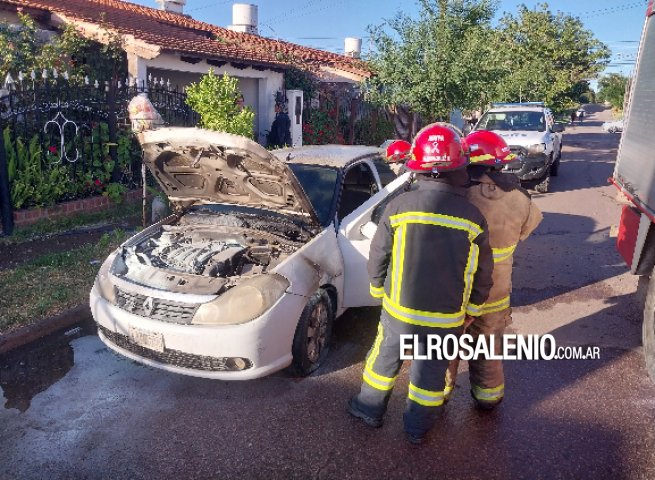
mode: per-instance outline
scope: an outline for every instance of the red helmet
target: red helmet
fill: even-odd
[[[510,162],[516,158],[515,154],[511,153],[510,149],[504,139],[499,135],[491,131],[479,130],[470,133],[465,139],[466,143],[470,150],[470,164],[495,166],[504,164]]]
[[[460,135],[452,128],[442,124],[432,124],[423,128],[415,137],[412,147],[412,156],[405,164],[408,169],[420,173],[443,172],[459,169],[469,164],[468,153]]]
[[[388,163],[393,163],[404,162],[409,158],[411,149],[411,145],[409,142],[402,140],[395,140],[388,145],[386,149],[386,159]]]

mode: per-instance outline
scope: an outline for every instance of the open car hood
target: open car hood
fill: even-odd
[[[305,193],[290,169],[285,164],[256,142],[241,136],[195,128],[172,127],[142,132],[137,136],[144,151],[144,161],[172,203],[183,208],[196,203],[228,204],[259,208],[284,213],[290,213],[305,217],[311,224],[320,225],[316,214]]]

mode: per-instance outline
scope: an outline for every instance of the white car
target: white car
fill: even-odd
[[[623,119],[618,120],[609,122],[604,122],[602,125],[602,129],[607,132],[610,133],[621,133],[623,130]]]
[[[544,102],[526,102],[524,103],[494,103],[491,108],[484,114],[475,126],[474,130],[491,130],[503,137],[512,151],[518,158],[504,167],[503,172],[516,174],[521,181],[534,183],[534,189],[541,194],[549,191],[550,177],[558,175],[562,153],[562,134],[564,126],[555,122],[552,111],[544,106]]]
[[[118,353],[142,363],[178,373],[218,379],[248,379],[261,377],[289,366],[296,374],[307,375],[316,369],[327,354],[333,320],[350,307],[377,305],[379,301],[370,296],[366,264],[371,240],[385,203],[406,184],[408,173],[384,186],[379,171],[386,170],[379,148],[360,146],[312,146],[270,152],[254,142],[239,136],[190,128],[167,128],[140,134],[144,160],[174,206],[174,214],[133,236],[108,257],[102,265],[90,295],[91,308],[102,341]]]

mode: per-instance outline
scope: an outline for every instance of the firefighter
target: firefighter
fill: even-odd
[[[404,164],[410,155],[411,148],[411,144],[404,140],[395,140],[388,145],[386,149],[386,161],[390,168],[398,176],[405,172]]]
[[[383,306],[377,336],[366,360],[360,392],[349,401],[349,413],[373,427],[380,427],[400,366],[400,334],[414,334],[420,355],[425,355],[427,335],[460,334],[465,322],[480,314],[491,286],[492,256],[485,219],[479,210],[468,202],[465,187],[469,181],[467,170],[468,158],[459,135],[453,129],[440,125],[428,125],[416,135],[406,167],[416,175],[416,185],[389,201],[371,244],[368,266],[372,296],[382,299]],[[447,360],[426,360],[414,359],[411,364],[409,389],[404,414],[404,428],[410,443],[420,443],[434,424],[444,400],[445,374],[448,364]]]
[[[510,300],[513,253],[519,241],[525,240],[542,220],[542,213],[532,202],[528,193],[520,187],[520,182],[515,175],[502,173],[500,169],[515,158],[503,138],[494,132],[481,130],[470,133],[464,140],[470,150],[470,164],[468,168],[471,178],[471,185],[468,190],[468,200],[484,214],[487,221],[494,262],[492,287],[485,305],[481,310],[481,315],[467,330],[476,343],[478,336],[483,335],[488,339],[491,334],[495,336],[496,353],[501,354],[502,338],[505,328],[512,323]],[[469,374],[472,394],[477,406],[483,409],[492,409],[503,400],[504,392],[504,378],[502,361],[478,358],[469,361]],[[456,359],[449,367],[446,380],[446,400],[451,396],[455,381],[458,364]]]

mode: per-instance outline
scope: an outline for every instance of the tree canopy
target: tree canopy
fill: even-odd
[[[598,83],[599,89],[597,97],[599,101],[605,101],[609,102],[611,106],[619,110],[623,110],[625,93],[629,82],[628,77],[617,73],[611,73],[601,78]]]
[[[102,80],[125,77],[127,73],[126,58],[121,46],[121,42],[118,36],[108,34],[107,42],[103,44],[85,39],[75,29],[71,24],[66,25],[55,35],[48,39],[40,34],[36,23],[30,15],[19,14],[19,25],[15,26],[5,22],[0,22],[0,51],[4,52],[0,60],[0,85],[6,78],[8,73],[15,77],[21,71],[26,77],[33,71],[40,75],[41,71],[56,69],[61,73],[67,72],[70,77],[81,79],[85,76]]]
[[[375,75],[363,85],[368,99],[379,105],[390,106],[405,105],[429,120],[447,120],[453,109],[476,110],[493,101],[544,101],[555,109],[567,108],[578,102],[581,92],[586,90],[587,80],[595,78],[609,61],[609,51],[576,17],[560,12],[553,14],[545,3],[531,9],[521,5],[515,15],[506,13],[495,26],[492,22],[498,8],[495,0],[420,0],[420,11],[414,17],[401,13],[382,25],[369,28],[375,48],[369,59]]]

